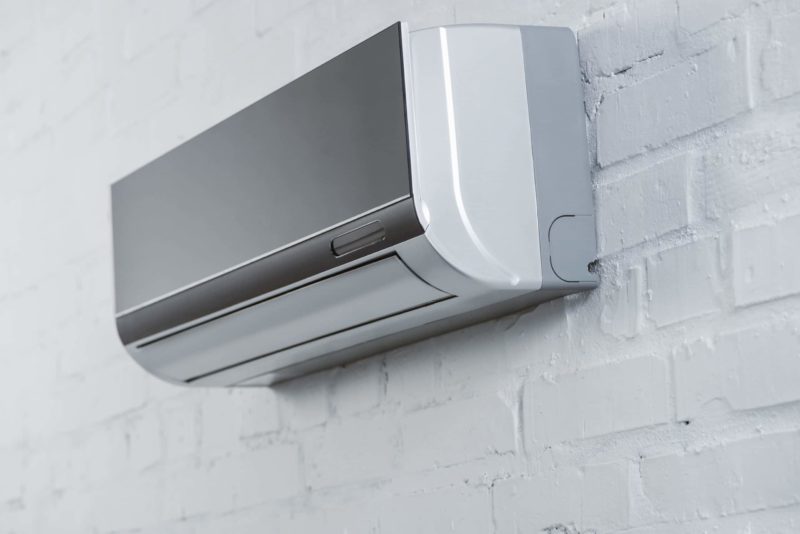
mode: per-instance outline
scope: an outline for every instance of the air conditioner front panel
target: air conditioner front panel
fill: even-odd
[[[420,234],[421,230],[414,209],[412,199],[405,199],[341,224],[279,251],[254,260],[185,289],[162,297],[149,304],[117,315],[117,324],[120,337],[124,344],[141,344],[191,325],[270,297],[277,292],[285,292],[295,286],[338,272]],[[379,228],[369,234],[378,239],[358,239],[362,229]],[[344,248],[337,255],[337,242]]]
[[[189,381],[239,365],[253,359],[267,358],[271,354],[428,305],[452,297],[425,282],[408,269],[396,254],[310,284],[188,329],[131,349],[139,362],[150,370],[169,378]]]
[[[387,205],[411,197],[400,25],[396,24],[228,118],[134,172],[112,186],[116,295],[116,313],[122,314],[209,279]]]

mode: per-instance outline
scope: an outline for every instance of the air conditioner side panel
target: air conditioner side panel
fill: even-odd
[[[567,28],[529,26],[520,28],[522,41],[529,119],[531,150],[536,181],[536,200],[539,220],[538,233],[542,262],[543,288],[582,290],[596,286],[598,281],[597,275],[589,271],[588,265],[596,258],[595,220],[585,120],[584,101],[577,45],[573,32]]]

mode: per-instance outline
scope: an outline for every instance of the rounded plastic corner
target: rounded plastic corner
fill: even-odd
[[[557,218],[551,223],[548,233],[548,237],[550,245],[550,264],[555,276],[563,282],[572,283],[597,283],[597,274],[590,271],[590,266],[595,258],[594,217],[590,215],[564,215]]]

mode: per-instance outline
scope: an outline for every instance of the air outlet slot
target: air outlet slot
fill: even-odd
[[[178,376],[187,380],[287,349],[310,340],[329,336],[444,299],[451,296],[429,285],[416,275],[396,256],[391,256],[303,287],[218,319],[205,325],[179,333],[152,344],[139,356],[142,362],[166,376]]]

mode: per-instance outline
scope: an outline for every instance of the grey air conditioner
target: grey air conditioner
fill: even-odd
[[[574,35],[566,28],[475,25],[437,27],[411,32],[400,22],[357,45],[126,176],[112,186],[116,319],[119,335],[128,352],[147,370],[168,381],[198,385],[265,385],[346,362],[442,332],[531,307],[540,302],[596,286],[597,278],[587,267],[596,255],[595,229],[579,65]]]

